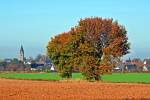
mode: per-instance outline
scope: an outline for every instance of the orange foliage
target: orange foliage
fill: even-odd
[[[105,65],[109,65],[113,66],[110,60],[114,57],[120,57],[128,53],[129,53],[129,45],[127,36],[127,32],[123,26],[119,25],[117,21],[113,21],[113,19],[104,19],[96,17],[95,18],[91,18],[81,19],[76,27],[72,28],[69,32],[63,33],[57,36],[49,42],[48,47],[48,51],[49,57],[53,60],[55,60],[57,65],[61,64],[60,68],[64,64],[68,65],[81,67],[79,66],[86,66],[85,70],[93,72],[93,75],[95,75],[94,71],[95,73],[99,72],[97,66],[100,66],[101,64]],[[56,55],[60,55],[58,56],[56,58]],[[91,67],[93,68],[91,71]]]

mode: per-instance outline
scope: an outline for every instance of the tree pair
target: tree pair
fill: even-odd
[[[68,76],[66,77],[70,78],[73,70],[78,68],[82,74],[86,77],[87,80],[99,80],[102,73],[104,73],[103,68],[107,68],[102,66],[108,66],[112,68],[117,65],[117,63],[116,59],[120,59],[123,55],[125,55],[130,52],[129,51],[129,46],[126,28],[120,25],[119,25],[117,21],[113,21],[113,19],[104,19],[97,17],[93,18],[89,18],[83,19],[80,20],[78,25],[73,28],[69,31],[58,35],[51,39],[48,44],[47,49],[47,53],[49,57],[53,62],[57,68],[58,72],[62,74],[61,75],[65,77]]]

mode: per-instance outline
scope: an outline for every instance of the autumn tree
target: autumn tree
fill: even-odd
[[[129,53],[129,46],[126,28],[121,25],[119,25],[117,21],[113,21],[113,19],[104,19],[96,17],[97,18],[91,18],[81,19],[76,27],[72,28],[69,32],[61,34],[52,39],[49,43],[47,49],[49,57],[53,60],[55,64],[59,66],[59,68],[66,68],[66,66],[70,66],[72,68],[80,68],[81,73],[85,76],[87,80],[99,80],[101,75],[103,71],[102,66],[110,66],[111,68],[115,66],[116,64],[116,59],[120,59],[125,54]]]
[[[47,47],[48,55],[53,62],[57,68],[57,70],[63,78],[64,77],[70,78],[72,74],[72,67],[70,61],[71,56],[72,56],[70,52],[70,48],[68,47],[69,45],[68,46],[70,39],[70,34],[68,33],[65,33],[61,34],[52,38]]]

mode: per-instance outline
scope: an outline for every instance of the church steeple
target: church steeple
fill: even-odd
[[[24,53],[24,50],[22,45],[21,44],[20,53]]]
[[[19,58],[20,61],[24,62],[24,50],[22,45],[21,45]]]

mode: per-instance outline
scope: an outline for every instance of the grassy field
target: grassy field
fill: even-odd
[[[111,75],[104,75],[102,76],[102,80],[105,82],[122,83],[150,83],[150,73],[129,73],[123,74],[115,73]],[[56,73],[10,73],[6,74],[0,74],[0,78],[4,78],[17,79],[21,79],[36,80],[48,80],[55,81],[62,80],[62,78]],[[84,80],[84,77],[79,73],[73,73],[72,78],[74,80]]]
[[[150,73],[127,73],[125,74],[121,73],[123,74],[116,73],[111,75],[106,75],[102,76],[102,79],[107,82],[122,83],[150,83]]]
[[[25,80],[23,79],[28,80],[49,80],[53,81],[64,80],[56,73],[6,73],[8,74],[3,73],[5,74],[0,74],[0,78],[16,79],[22,79]],[[72,78],[73,79],[83,79],[83,76],[79,73],[73,73]]]

